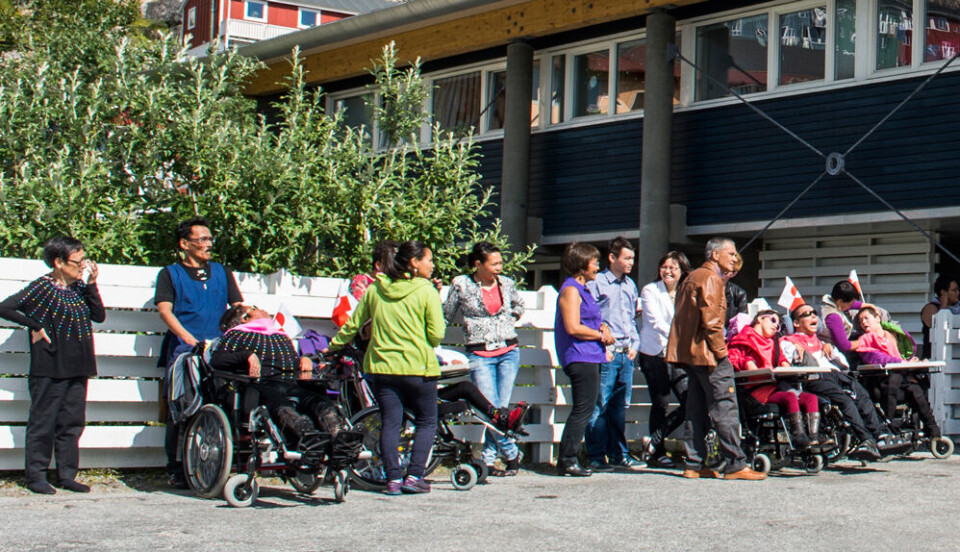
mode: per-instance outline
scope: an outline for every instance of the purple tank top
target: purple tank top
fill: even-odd
[[[586,341],[571,336],[566,332],[558,302],[555,320],[555,348],[562,367],[575,362],[596,363],[600,364],[606,362],[604,349],[599,341]],[[598,305],[593,297],[586,288],[571,277],[567,277],[560,289],[561,294],[565,288],[572,286],[578,289],[581,299],[580,314],[581,324],[593,329],[599,330],[602,322],[602,316]]]

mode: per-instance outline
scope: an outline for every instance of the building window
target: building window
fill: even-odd
[[[952,0],[926,0],[926,14],[927,22],[925,33],[924,61],[935,61],[949,59],[955,55],[960,47],[960,4]]]
[[[838,80],[851,78],[855,77],[856,31],[856,0],[835,0],[835,28],[834,32],[835,42],[835,67],[834,78]]]
[[[616,113],[625,113],[633,111],[643,110],[645,67],[645,43],[641,40],[618,44],[617,49],[617,92]]]
[[[574,82],[573,93],[574,117],[596,115],[608,112],[610,62],[608,49],[574,56],[573,78]]]
[[[267,3],[259,1],[246,0],[245,5],[245,19],[265,22],[267,19]]]
[[[196,25],[196,19],[197,7],[192,7],[188,9],[187,18],[187,29],[194,29]]]
[[[334,100],[334,112],[340,114],[345,125],[367,136],[372,136],[374,115],[373,108],[374,97],[371,93],[353,96],[345,97]]]
[[[551,76],[550,123],[555,124],[563,122],[565,105],[564,101],[565,81],[565,67],[566,55],[557,55],[552,58]]]
[[[908,66],[912,64],[912,37],[914,22],[912,3],[899,0],[879,0],[877,16],[877,46],[876,69],[880,70],[897,67]]]
[[[471,127],[476,127],[480,117],[481,73],[478,71],[470,73],[434,80],[433,105],[432,112],[435,120],[442,129],[459,133],[467,133]]]
[[[506,71],[495,71],[488,73],[487,88],[487,130],[498,130],[503,129],[505,113],[506,85]],[[534,61],[532,71],[532,87],[530,121],[532,127],[538,126],[539,122],[539,62]]]
[[[317,25],[318,21],[318,14],[316,11],[300,8],[299,11],[299,28],[309,28]]]
[[[768,15],[764,13],[697,28],[696,45],[697,59],[702,71],[697,72],[695,91],[695,99],[699,101],[729,96],[728,87],[741,95],[767,90],[767,73]]]
[[[779,49],[779,86],[825,79],[826,24],[826,6],[779,15],[780,44]]]

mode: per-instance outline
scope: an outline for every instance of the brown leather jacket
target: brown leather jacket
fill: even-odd
[[[708,262],[690,273],[678,288],[675,305],[675,315],[673,319],[665,356],[666,362],[690,365],[716,367],[719,361],[727,356],[727,350],[723,332],[726,307],[724,284],[715,263]]]

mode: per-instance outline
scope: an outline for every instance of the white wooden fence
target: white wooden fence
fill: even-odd
[[[101,265],[98,283],[107,312],[106,322],[94,326],[99,376],[88,383],[87,427],[80,440],[82,467],[152,467],[164,465],[163,427],[157,423],[162,372],[155,364],[165,328],[152,304],[157,267]],[[522,292],[527,311],[520,323],[521,367],[512,401],[528,401],[532,406],[525,442],[530,444],[527,458],[537,462],[551,461],[554,443],[559,441],[571,402],[568,378],[554,368],[553,332],[556,292],[551,286],[536,292]],[[26,331],[0,319],[0,470],[17,470],[23,467],[24,426],[30,405],[26,377],[29,365]],[[303,325],[331,336],[336,332],[329,318],[341,280],[325,278],[300,278],[283,272],[270,275],[235,273],[246,302],[274,312],[282,300]],[[0,298],[9,296],[49,270],[41,261],[0,258]],[[641,385],[634,392],[635,407],[628,410],[630,439],[646,434],[647,396]],[[463,342],[460,327],[449,327],[444,343],[454,346]],[[480,440],[479,428],[464,427],[459,430],[473,440]]]

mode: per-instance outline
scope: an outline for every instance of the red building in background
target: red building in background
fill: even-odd
[[[181,6],[182,18],[182,42],[190,49],[189,54],[200,56],[205,55],[212,42],[219,38],[219,50],[252,43],[339,20],[357,14],[370,12],[401,3],[397,0],[286,0],[282,2],[270,0],[184,0]]]

